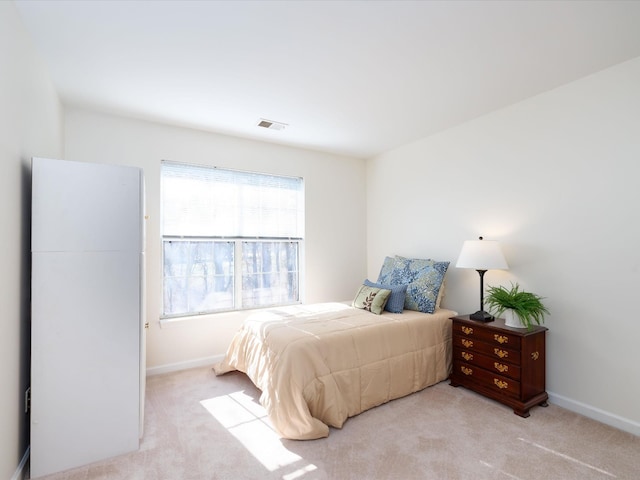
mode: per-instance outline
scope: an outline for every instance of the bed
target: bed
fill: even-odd
[[[311,305],[280,308],[256,313],[247,319],[235,336],[223,361],[213,367],[217,376],[235,370],[243,371],[262,392],[260,400],[267,412],[273,426],[283,438],[304,440],[327,437],[330,427],[341,428],[347,418],[389,401],[423,389],[447,378],[451,367],[451,319],[457,312],[439,308],[432,314],[408,310],[401,314],[385,312],[379,315],[341,303],[323,303]]]
[[[235,370],[244,372],[261,391],[260,402],[265,408],[273,426],[282,437],[301,440],[322,438],[329,436],[329,427],[342,428],[346,419],[391,400],[411,394],[448,378],[451,367],[451,319],[457,312],[439,307],[441,285],[449,262],[416,261],[395,256],[386,258],[379,279],[388,284],[373,283],[366,279],[353,301],[290,306],[258,311],[248,317],[234,337],[223,360],[213,367],[217,376]],[[434,274],[434,264],[439,273]]]

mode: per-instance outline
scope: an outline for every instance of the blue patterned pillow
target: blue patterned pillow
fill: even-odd
[[[415,310],[427,313],[435,312],[437,298],[450,262],[440,262],[429,259],[411,259],[397,256],[385,258],[377,283],[385,285],[407,285],[404,308],[410,310]]]
[[[405,264],[405,259],[402,257],[390,257],[386,256],[384,260],[377,282],[377,283],[391,285],[394,277],[394,273],[396,269],[403,269]]]
[[[404,308],[405,298],[407,289],[407,285],[384,285],[372,282],[366,278],[364,285],[377,288],[390,290],[391,292],[386,304],[385,310],[394,313],[402,313]]]

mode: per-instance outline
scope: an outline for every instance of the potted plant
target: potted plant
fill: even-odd
[[[550,314],[542,302],[543,298],[533,293],[522,291],[517,283],[512,283],[510,289],[502,286],[488,288],[484,300],[489,309],[489,311],[497,317],[504,314],[505,318],[505,324],[510,327],[531,329],[534,324],[541,325],[544,321],[544,314]]]

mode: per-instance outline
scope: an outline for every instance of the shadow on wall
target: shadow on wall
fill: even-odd
[[[20,293],[21,297],[20,306],[20,347],[19,370],[20,392],[26,392],[30,385],[31,351],[31,201],[32,192],[31,187],[31,159],[22,158],[21,185],[21,223],[21,232]],[[22,408],[15,414],[22,420],[20,424],[19,451],[24,452],[29,444],[30,430],[30,415]],[[20,407],[24,405],[19,403]]]

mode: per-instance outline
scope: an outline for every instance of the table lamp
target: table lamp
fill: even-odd
[[[490,322],[494,320],[494,317],[484,310],[484,288],[483,279],[486,271],[492,269],[508,269],[508,265],[497,241],[491,241],[483,240],[483,237],[479,237],[479,240],[465,241],[456,264],[456,268],[471,268],[476,270],[480,276],[480,310],[470,315],[469,319],[485,322]]]

